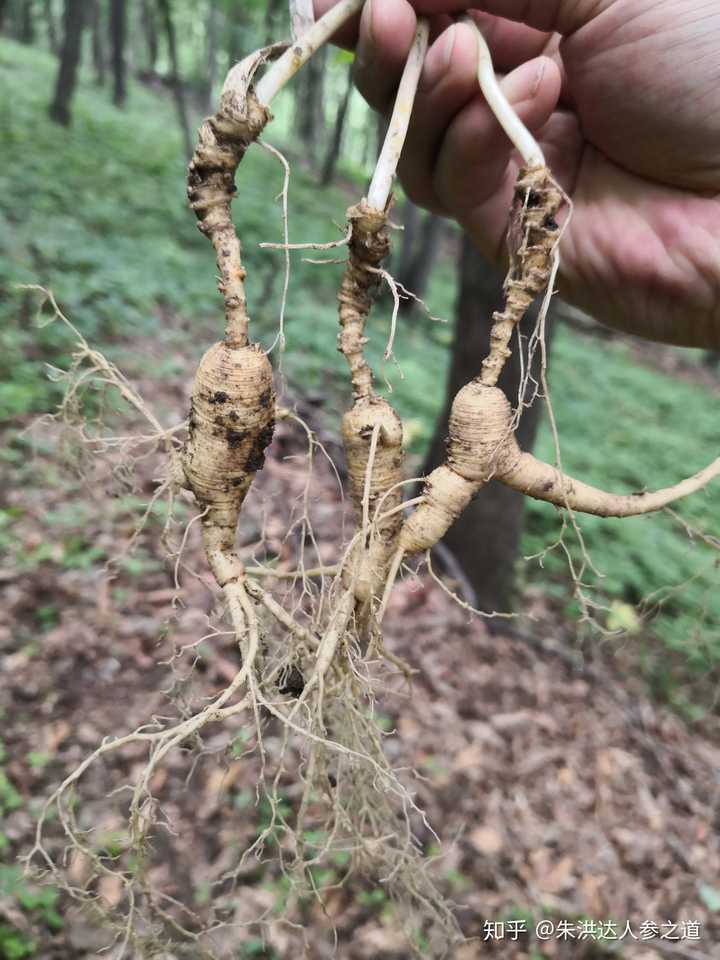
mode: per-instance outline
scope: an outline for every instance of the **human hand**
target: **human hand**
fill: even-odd
[[[489,44],[507,97],[541,144],[551,170],[575,203],[573,216],[563,236],[560,287],[563,296],[605,322],[635,334],[671,343],[720,348],[720,60],[720,9],[714,0],[476,0],[474,14]],[[404,187],[413,201],[459,221],[487,257],[500,260],[518,160],[477,87],[477,45],[471,29],[448,16],[459,9],[456,0],[368,0],[361,18],[348,26],[337,40],[357,48],[356,83],[372,107],[388,111],[415,31],[416,13],[431,15],[432,40],[399,173]],[[323,14],[336,0],[315,0],[316,15]]]

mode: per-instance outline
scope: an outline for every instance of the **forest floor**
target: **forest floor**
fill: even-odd
[[[375,709],[394,767],[417,771],[411,788],[443,845],[422,827],[418,832],[441,890],[454,902],[468,943],[449,954],[459,960],[493,956],[507,960],[581,960],[614,956],[637,960],[710,960],[720,948],[720,830],[720,733],[712,723],[691,725],[645,696],[630,651],[580,644],[559,608],[535,591],[522,620],[488,623],[469,616],[426,574],[404,579],[393,597],[387,624],[388,646],[417,670],[410,695],[401,686],[379,694]],[[152,458],[137,465],[130,488],[86,463],[82,479],[58,467],[59,434],[52,424],[32,429],[33,448],[22,468],[24,482],[8,493],[8,507],[23,516],[16,528],[25,556],[36,554],[32,570],[10,564],[0,570],[4,601],[0,608],[1,735],[0,770],[0,957],[51,960],[100,960],[111,936],[55,887],[39,888],[23,878],[14,858],[29,849],[42,800],[103,738],[128,732],[156,715],[176,715],[190,686],[195,698],[219,692],[238,668],[237,650],[229,637],[216,636],[170,667],[160,663],[203,634],[214,603],[196,527],[188,536],[178,591],[174,564],[159,545],[162,511],[156,511],[132,552],[108,572],[103,559],[122,551],[153,488],[158,465]],[[171,754],[152,782],[169,827],[154,833],[150,881],[203,916],[212,901],[232,904],[236,924],[283,901],[283,878],[274,860],[247,864],[233,893],[223,879],[268,820],[268,808],[256,797],[257,759],[236,757],[239,729],[212,728],[201,756],[185,750]],[[222,956],[284,960],[300,956],[346,960],[400,960],[411,955],[383,886],[346,876],[346,860],[330,858],[316,877],[327,893],[302,908],[302,932],[288,926],[218,930],[212,941]],[[298,544],[284,537],[291,514],[304,501],[307,472],[305,439],[283,425],[243,518],[241,537],[245,556],[275,556],[289,565]],[[133,745],[91,768],[81,781],[75,811],[96,849],[122,848],[126,801],[111,792],[136,777],[143,752]],[[332,562],[342,541],[345,510],[330,466],[317,457],[308,502],[322,562]],[[154,405],[183,417],[185,382],[158,384],[148,380],[139,385]],[[324,413],[301,402],[300,409],[342,471],[339,441]],[[125,908],[121,883],[107,876],[95,889],[109,911]],[[289,764],[281,782],[288,812],[299,803],[298,783]],[[267,718],[264,735],[271,766],[280,741],[273,719]],[[70,883],[81,883],[88,865],[75,856],[68,865]],[[555,934],[545,942],[530,934],[540,922],[554,925]],[[165,959],[200,956],[186,946],[164,952]],[[51,824],[49,848],[60,856],[62,844]],[[179,531],[191,514],[179,512]]]

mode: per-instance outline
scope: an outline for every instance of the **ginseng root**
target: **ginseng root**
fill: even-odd
[[[338,296],[340,329],[337,348],[346,358],[351,374],[354,405],[343,417],[342,431],[349,477],[350,495],[358,518],[359,534],[345,573],[346,582],[352,585],[362,623],[368,623],[373,599],[383,584],[402,519],[399,509],[402,499],[403,430],[400,418],[390,404],[375,393],[371,369],[364,355],[365,326],[381,280],[381,265],[391,249],[387,223],[393,180],[406,135],[429,38],[429,23],[421,17],[415,39],[404,70],[385,141],[366,199],[349,210],[349,257]]]
[[[382,619],[392,587],[405,555],[429,550],[441,539],[481,487],[504,463],[514,441],[508,401],[496,385],[510,352],[509,345],[515,329],[538,294],[547,287],[553,276],[560,229],[557,217],[566,198],[547,168],[542,150],[520,120],[498,85],[487,43],[472,18],[462,18],[475,32],[478,49],[478,81],[488,104],[525,162],[516,182],[507,235],[509,269],[504,286],[504,308],[493,315],[489,353],[483,363],[479,377],[460,391],[452,407],[447,461],[426,479],[421,502],[403,526],[398,541],[398,548],[390,566],[379,614]]]
[[[338,295],[340,331],[338,335],[338,349],[346,359],[351,373],[353,396],[355,401],[366,399],[374,394],[372,371],[364,355],[364,348],[366,343],[365,326],[381,282],[379,268],[390,252],[390,243],[387,226],[387,211],[370,208],[368,202],[364,200],[348,210],[347,217],[350,227],[349,256]]]
[[[403,432],[400,418],[388,402],[376,395],[356,401],[351,410],[344,415],[342,422],[342,433],[346,455],[351,500],[356,508],[360,530],[358,544],[349,571],[356,599],[363,606],[369,604],[375,595],[378,585],[383,582],[402,521],[401,511],[394,509],[400,505],[402,493]]]
[[[488,386],[495,386],[511,351],[509,345],[516,328],[537,296],[547,288],[553,273],[553,262],[561,228],[556,219],[565,200],[565,195],[555,182],[548,168],[544,167],[526,167],[520,170],[516,184],[507,237],[510,266],[504,285],[504,308],[493,313],[490,340],[490,350],[482,365],[481,381]]]
[[[603,517],[627,517],[643,515],[662,509],[677,500],[698,491],[720,475],[720,457],[692,477],[670,487],[653,492],[642,492],[626,495],[612,494],[576,480],[519,448],[513,430],[513,411],[507,398],[499,388],[485,385],[479,377],[459,391],[451,410],[446,462],[427,477],[420,503],[405,522],[398,538],[398,548],[391,564],[379,616],[381,620],[388,601],[390,592],[404,557],[429,550],[445,535],[473,498],[490,479],[495,479],[524,494],[562,508]]]
[[[533,498],[550,503],[558,507],[602,517],[613,517],[622,518],[642,515],[657,511],[702,489],[720,474],[720,457],[698,473],[672,486],[652,492],[644,491],[625,495],[608,493],[569,476],[554,467],[539,460],[531,454],[522,452],[512,468],[498,477],[508,486]]]
[[[275,418],[275,397],[271,364],[258,345],[239,347],[220,342],[212,346],[202,359],[193,384],[188,439],[185,450],[184,469],[189,486],[203,512],[202,520],[206,553],[213,574],[221,587],[243,575],[242,565],[235,555],[235,537],[241,506],[257,471],[263,467],[265,449],[272,440]]]
[[[347,211],[351,229],[348,261],[338,296],[340,328],[337,348],[346,358],[351,374],[354,405],[343,417],[341,427],[349,479],[350,497],[355,509],[359,535],[343,574],[346,584],[352,585],[362,622],[367,622],[373,597],[384,581],[402,519],[400,512],[394,512],[386,521],[374,524],[380,504],[386,514],[400,505],[402,497],[403,432],[400,417],[388,402],[374,392],[372,370],[364,357],[365,324],[381,281],[379,269],[390,248],[385,211],[373,210],[364,201]]]
[[[674,486],[654,492],[644,492],[627,495],[612,494],[573,479],[557,469],[520,450],[513,432],[513,413],[510,403],[499,388],[486,386],[478,378],[461,389],[453,404],[450,421],[447,461],[427,478],[422,502],[404,524],[399,539],[399,548],[406,554],[424,551],[433,546],[487,481],[493,478],[521,492],[559,507],[604,517],[629,517],[653,512],[702,488],[720,474],[720,458],[694,476]]]
[[[700,489],[720,474],[720,458],[693,477],[663,491],[625,495],[610,494],[573,479],[554,468],[521,451],[514,436],[512,411],[508,400],[496,384],[508,356],[511,335],[534,298],[547,287],[553,275],[560,230],[556,219],[565,197],[545,165],[542,151],[509,105],[497,83],[488,47],[474,21],[468,20],[478,39],[478,78],[486,100],[526,163],[517,180],[508,236],[510,268],[505,284],[505,309],[494,314],[490,350],[479,377],[460,390],[453,404],[450,421],[447,461],[427,478],[422,501],[403,527],[385,591],[384,606],[392,582],[404,555],[429,550],[445,533],[488,479],[494,478],[530,496],[564,508],[606,517],[626,517],[652,512]]]
[[[259,346],[248,343],[248,317],[240,242],[231,217],[231,203],[235,193],[235,173],[249,145],[257,138],[271,117],[267,108],[260,104],[252,89],[252,76],[266,56],[261,52],[238,64],[228,75],[218,112],[203,123],[188,174],[188,195],[202,231],[214,245],[220,274],[219,287],[225,305],[225,338],[211,347],[202,359],[193,384],[189,430],[183,464],[187,484],[201,508],[205,547],[210,567],[220,587],[243,578],[243,567],[235,552],[235,535],[241,507],[257,470],[263,466],[265,448],[273,438],[275,401],[271,365]]]
[[[231,204],[236,191],[235,173],[248,148],[260,135],[271,118],[269,104],[278,91],[343,22],[362,5],[362,0],[345,0],[317,22],[291,50],[281,44],[259,51],[236,65],[227,75],[217,113],[202,124],[188,174],[188,196],[202,232],[210,239],[216,254],[225,311],[225,335],[223,341],[214,345],[203,357],[193,385],[189,435],[184,454],[185,481],[204,512],[202,519],[208,562],[221,588],[243,576],[243,567],[235,553],[234,542],[241,506],[257,470],[263,466],[265,449],[272,439],[275,419],[275,399],[271,365],[260,347],[248,342],[248,316],[240,241],[231,218]],[[262,64],[278,56],[279,60],[254,88],[254,76]]]
[[[187,190],[190,204],[198,219],[198,228],[211,242],[215,250],[220,277],[219,288],[225,302],[225,341],[230,347],[245,347],[248,342],[248,318],[244,283],[246,274],[241,259],[241,245],[231,217],[231,204],[236,191],[235,174],[250,144],[255,141],[271,118],[269,110],[259,102],[252,88],[252,76],[266,57],[262,51],[237,64],[230,72],[226,81],[217,113],[200,126],[197,145],[189,165]]]

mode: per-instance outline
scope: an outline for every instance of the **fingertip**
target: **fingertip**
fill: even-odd
[[[382,52],[394,60],[406,59],[417,29],[417,17],[414,9],[408,0],[366,0],[361,17],[361,30],[367,27],[368,39],[374,44],[382,48]]]
[[[466,88],[468,93],[473,92],[477,85],[477,42],[471,30],[465,24],[457,23],[447,28],[434,42],[427,54],[421,81],[423,91],[428,91],[442,83],[446,86]]]
[[[358,40],[360,20],[360,14],[355,14],[336,31],[332,38],[332,42],[338,46],[351,50],[355,48]],[[338,0],[314,0],[313,5],[314,14],[316,20],[320,18],[337,4]]]
[[[367,0],[362,11],[355,67],[355,80],[360,91],[370,105],[380,111],[384,111],[397,88],[401,75],[415,36],[417,21],[414,10],[408,0]]]
[[[484,222],[488,225],[487,250],[495,251],[506,226],[506,214],[518,160],[512,144],[478,90],[477,94],[455,117],[448,128],[435,168],[433,183],[437,196],[447,209],[463,224]],[[559,99],[561,87],[560,69],[552,58],[541,56],[522,64],[501,80],[501,88],[519,118],[536,137],[553,115]]]
[[[415,203],[439,212],[443,209],[436,196],[433,184],[433,170],[441,143],[449,123],[466,104],[479,95],[477,76],[477,42],[472,32],[447,20],[444,29],[435,36],[427,55],[405,147],[401,158],[399,170],[404,187]]]
[[[420,82],[420,90],[428,90],[434,87],[446,73],[452,58],[456,35],[456,28],[454,24],[438,37],[431,45],[426,55]]]
[[[548,55],[538,56],[535,61],[538,65],[538,71],[533,95],[538,96],[542,95],[550,98],[557,104],[561,95],[563,76],[560,65],[556,59]]]

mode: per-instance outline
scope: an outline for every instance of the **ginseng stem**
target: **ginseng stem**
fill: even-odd
[[[497,80],[488,44],[474,19],[467,16],[462,18],[462,22],[468,25],[476,34],[478,50],[478,82],[488,105],[511,141],[521,155],[527,168],[545,167],[546,163],[542,149],[530,132],[522,122],[502,91]]]
[[[255,92],[259,102],[268,107],[272,100],[300,69],[336,32],[351,16],[361,10],[366,0],[342,0],[333,7],[300,37],[292,43],[286,51],[256,84]]]
[[[371,209],[384,211],[387,206],[400,157],[405,143],[420,77],[428,46],[429,36],[429,21],[424,18],[419,18],[415,38],[404,69],[384,144],[368,191],[367,202]]]

